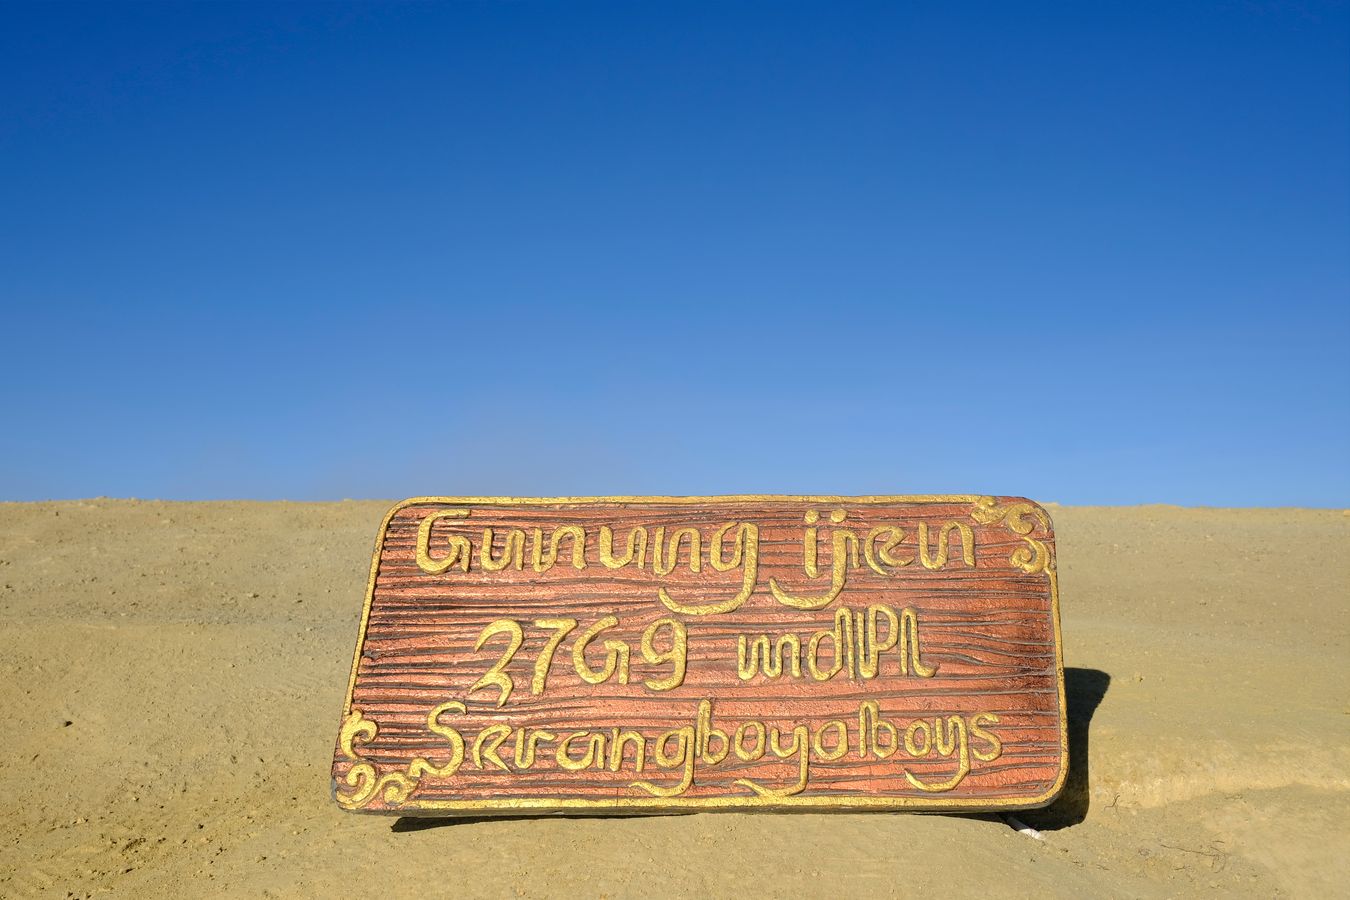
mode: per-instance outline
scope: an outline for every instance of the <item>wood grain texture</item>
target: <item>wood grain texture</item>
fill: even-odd
[[[333,773],[335,795],[347,809],[405,814],[479,814],[528,810],[629,812],[738,808],[993,809],[1043,805],[1059,790],[1067,763],[1053,530],[1045,510],[1019,498],[831,498],[757,497],[518,500],[420,499],[398,505],[381,528]],[[917,664],[933,670],[929,678],[915,672],[897,646],[880,653],[874,678],[859,671],[867,647],[839,654],[840,672],[823,680],[812,675],[806,658],[812,635],[837,629],[839,610],[848,610],[849,626],[863,626],[869,606],[914,612]],[[732,522],[756,525],[758,556],[753,590],[739,607],[710,616],[674,613],[658,596],[661,586],[680,604],[731,602],[742,588],[745,566],[715,569],[709,544],[717,530]],[[643,567],[610,568],[601,561],[600,526],[612,527],[616,554],[626,548],[632,528],[699,531],[700,569],[693,572],[686,541],[670,574],[656,574],[651,544]],[[738,640],[799,635],[803,677],[744,675]],[[640,651],[645,628],[672,618],[687,632],[687,664],[679,685],[654,691],[643,681],[671,675],[672,664],[650,664]],[[737,728],[750,721],[779,732],[783,751],[802,725],[810,739],[802,788],[801,754],[769,751],[751,759],[756,726],[747,726],[745,744],[717,759],[719,741],[696,723],[701,701],[711,702],[711,726],[734,744]],[[618,620],[586,649],[587,666],[602,668],[607,640],[629,647],[629,679],[587,683],[574,668],[573,646],[588,627],[611,615]],[[831,583],[835,531],[858,536],[858,565],[847,562],[843,590],[820,609],[794,609],[775,597],[769,583],[796,597],[825,595]],[[502,670],[514,686],[503,706],[496,685],[471,689],[505,651],[510,635],[499,633],[474,649],[485,628],[504,619],[520,623],[521,643]],[[532,563],[534,544],[569,525],[584,532],[583,569],[574,568],[570,542],[563,538],[556,563],[540,573]],[[468,566],[433,574],[417,563],[419,526],[436,514],[422,549],[442,562],[456,536],[471,546]],[[537,660],[553,632],[536,621],[571,619],[578,624],[557,646],[542,693],[530,690]],[[485,528],[493,529],[492,559],[508,554],[510,531],[523,531],[521,564],[489,572],[480,559]],[[896,745],[888,755],[885,728],[875,749],[860,722],[860,707],[869,701],[897,731]],[[632,752],[610,766],[615,729],[642,734],[647,758],[640,773]],[[582,760],[594,733],[603,736],[600,758],[580,772],[560,765],[558,742],[579,731],[566,758]],[[473,749],[479,734],[495,725],[507,726],[497,749],[506,771]],[[517,765],[516,745],[539,728],[554,736],[539,741],[532,766]],[[819,576],[806,574],[804,534],[818,529]],[[836,640],[819,639],[818,670],[834,666]],[[939,537],[948,522],[948,560],[934,567]],[[669,792],[678,789],[687,766],[693,775],[675,796],[658,796],[635,781]],[[670,648],[670,626],[656,632],[655,651]],[[723,560],[732,556],[738,531],[726,531]],[[692,750],[681,757],[679,729],[689,729]],[[961,531],[968,531],[973,566],[963,560]],[[451,701],[464,706],[442,709],[432,731],[427,715]],[[460,761],[445,727],[464,739]],[[887,555],[877,552],[886,538],[898,534]]]

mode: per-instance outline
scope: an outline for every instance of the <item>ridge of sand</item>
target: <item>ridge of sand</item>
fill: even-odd
[[[451,888],[464,896],[789,894],[803,890],[894,895],[928,889],[950,895],[1155,896],[1216,892],[1264,897],[1335,893],[1350,873],[1341,849],[1350,844],[1350,666],[1350,515],[1338,510],[1051,507],[1058,531],[1074,767],[1064,799],[1024,819],[1047,830],[1034,842],[990,817],[875,815],[707,815],[657,818],[492,820],[443,825],[342,814],[329,800],[327,771],[376,527],[388,503],[187,503],[97,500],[0,504],[0,697],[9,727],[0,773],[10,825],[0,851],[0,894],[172,896],[197,887],[242,896],[332,896],[379,885],[395,896]]]

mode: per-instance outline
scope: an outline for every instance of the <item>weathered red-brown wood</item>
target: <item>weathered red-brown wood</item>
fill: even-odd
[[[404,814],[732,809],[981,809],[1033,807],[1050,801],[1063,783],[1067,754],[1053,530],[1045,510],[1021,498],[995,497],[767,497],[546,499],[421,498],[398,504],[381,527],[333,768],[335,796],[346,809]],[[646,552],[620,564],[633,535],[646,535]],[[764,671],[765,644],[783,669]]]

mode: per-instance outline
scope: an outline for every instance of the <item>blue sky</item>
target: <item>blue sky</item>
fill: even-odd
[[[0,500],[106,496],[317,499],[431,494],[838,493],[1001,492],[1069,503],[1350,506],[1350,12],[1345,4],[503,4],[455,5],[3,5],[0,20]]]

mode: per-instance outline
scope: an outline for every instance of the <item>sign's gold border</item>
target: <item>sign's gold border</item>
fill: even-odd
[[[355,810],[375,814],[435,815],[439,812],[459,812],[483,815],[535,812],[652,813],[713,810],[802,809],[817,811],[886,810],[926,811],[961,810],[968,812],[1001,809],[1035,809],[1051,803],[1061,792],[1068,774],[1068,723],[1056,565],[1044,569],[1049,580],[1060,724],[1060,760],[1057,778],[1048,791],[1033,797],[931,799],[924,797],[792,797],[772,798],[730,796],[677,800],[670,798],[554,799],[544,798],[511,798],[496,800],[408,800],[394,810]],[[535,506],[540,505],[620,503],[726,503],[768,501],[865,504],[976,503],[986,495],[716,495],[712,496],[611,496],[532,498],[510,497],[413,497],[393,505],[381,523],[376,540],[342,716],[350,715],[358,668],[364,646],[380,561],[389,523],[398,512],[408,507],[426,504]],[[1051,521],[1048,511],[1031,501],[1036,507]]]

